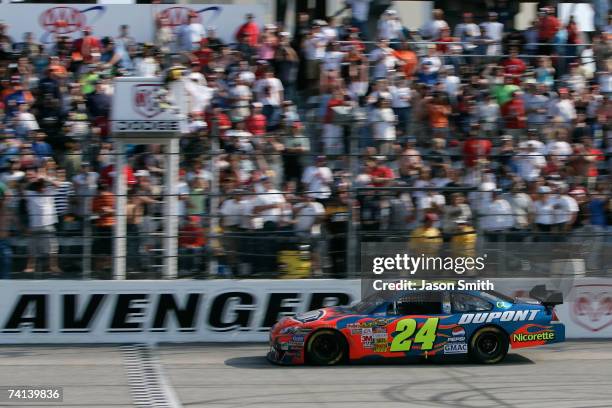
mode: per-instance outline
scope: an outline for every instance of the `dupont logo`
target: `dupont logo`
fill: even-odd
[[[596,284],[592,285],[578,285],[573,287],[574,297],[570,310],[570,315],[573,321],[582,327],[592,332],[596,332],[604,329],[612,324],[612,285],[606,284]]]
[[[221,14],[221,7],[217,6],[210,6],[200,10],[196,10],[186,7],[176,6],[178,7],[169,7],[160,12],[160,17],[166,19],[169,26],[173,28],[173,29],[189,23],[190,16],[195,15],[197,18],[197,22],[201,23],[205,25],[209,25]],[[201,17],[205,14],[209,14],[205,20]]]
[[[84,27],[93,23],[99,19],[105,10],[105,6],[96,6],[81,10],[68,6],[60,6],[47,9],[40,15],[39,20],[41,27],[45,30],[46,34],[54,34],[65,35],[80,31]],[[97,13],[91,17],[88,22],[86,13],[94,12]]]
[[[156,84],[139,84],[133,86],[133,107],[135,112],[147,118],[151,118],[156,116],[162,112],[157,99],[156,95],[162,85]]]
[[[465,330],[461,327],[456,327],[452,329],[452,334],[454,337],[465,336]]]

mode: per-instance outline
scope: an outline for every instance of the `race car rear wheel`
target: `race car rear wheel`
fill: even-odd
[[[317,365],[334,365],[339,363],[345,358],[347,351],[346,341],[345,340],[340,333],[332,330],[320,330],[311,334],[308,340],[306,348],[306,356],[308,362]]]
[[[485,364],[494,364],[503,360],[508,351],[509,344],[507,335],[499,328],[490,326],[492,327],[485,327],[477,331],[471,338],[469,348],[469,355],[474,361]]]

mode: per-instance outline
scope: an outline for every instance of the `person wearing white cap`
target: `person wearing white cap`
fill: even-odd
[[[392,9],[387,9],[383,14],[379,20],[377,26],[378,34],[378,38],[385,38],[389,39],[392,44],[392,48],[399,40],[403,39],[403,28],[396,11]]]

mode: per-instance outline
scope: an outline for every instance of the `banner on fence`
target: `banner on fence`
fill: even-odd
[[[35,39],[43,44],[53,43],[55,35],[67,35],[73,38],[79,38],[83,27],[90,26],[94,35],[100,38],[107,36],[114,37],[119,36],[119,26],[126,23],[129,27],[129,34],[138,42],[154,42],[155,32],[155,15],[163,17],[175,31],[188,22],[190,14],[195,13],[199,22],[205,27],[216,27],[218,37],[227,42],[234,42],[235,32],[244,21],[246,13],[252,13],[259,24],[264,25],[264,8],[257,5],[217,5],[203,4],[181,5],[141,4],[60,4],[22,4],[0,3],[0,19],[9,25],[8,34],[16,41],[21,41],[25,32],[32,32]]]
[[[350,304],[360,298],[360,280],[211,280],[207,281],[3,281],[0,285],[0,344],[35,343],[118,343],[141,342],[252,342],[267,341],[269,328],[282,317],[327,306]],[[612,281],[601,279],[579,279],[574,284],[565,303],[556,307],[556,313],[565,325],[567,338],[612,338]]]

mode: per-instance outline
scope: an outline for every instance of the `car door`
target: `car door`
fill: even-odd
[[[440,323],[449,316],[448,295],[442,292],[410,292],[388,304],[387,317],[395,317],[387,326],[387,332],[389,340],[387,352],[402,355],[422,355],[432,352],[440,342],[438,335]]]

